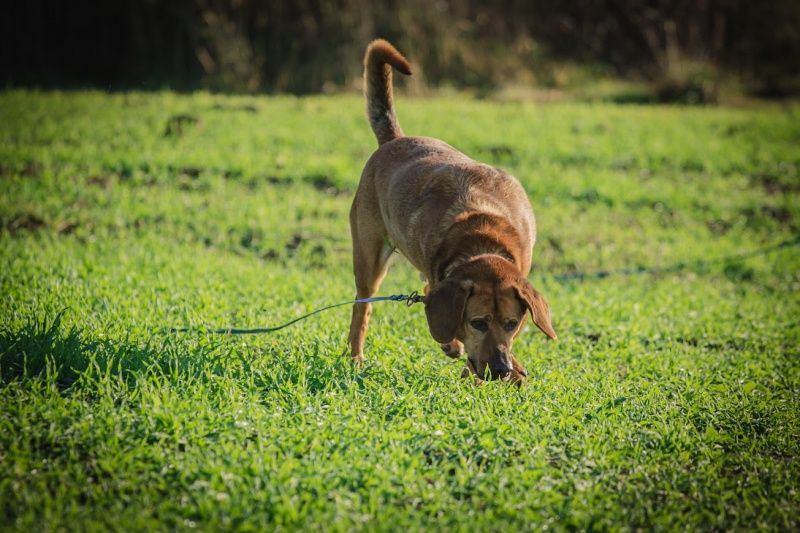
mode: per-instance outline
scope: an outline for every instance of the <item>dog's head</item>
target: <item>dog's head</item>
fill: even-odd
[[[536,326],[550,338],[555,339],[556,334],[551,325],[549,307],[542,295],[538,293],[513,264],[501,258],[491,256],[469,262],[454,270],[448,278],[433,288],[425,298],[425,309],[430,331],[436,341],[443,344],[456,339],[463,342],[469,361],[479,379],[496,379],[509,375],[513,369],[512,342],[520,331],[529,312]]]

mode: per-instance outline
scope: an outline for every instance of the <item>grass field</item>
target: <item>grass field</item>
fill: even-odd
[[[549,342],[530,325],[514,347],[531,376],[520,390],[495,382],[477,388],[459,378],[463,364],[445,359],[427,331],[423,308],[377,303],[363,368],[355,369],[343,355],[350,309],[335,309],[272,335],[241,337],[169,333],[169,326],[267,326],[354,295],[347,214],[361,168],[375,146],[358,97],[228,97],[207,95],[2,92],[0,96],[0,291],[0,528],[30,531],[120,529],[515,530],[519,529],[796,530],[800,527],[800,250],[787,248],[739,261],[720,261],[678,272],[580,281],[559,281],[557,274],[659,265],[729,256],[797,237],[800,232],[800,106],[736,109],[482,102],[456,98],[398,101],[398,112],[406,133],[441,137],[471,156],[511,170],[523,183],[537,213],[539,232],[531,281],[548,297],[559,341]],[[418,275],[398,257],[380,293],[422,290]]]

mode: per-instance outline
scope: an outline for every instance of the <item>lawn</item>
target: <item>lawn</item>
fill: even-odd
[[[421,100],[399,97],[398,113],[406,133],[440,137],[475,158],[509,169],[523,182],[537,214],[539,234],[531,280],[549,300],[559,341],[548,341],[530,325],[514,347],[531,376],[521,389],[496,382],[477,387],[459,378],[464,363],[447,360],[429,335],[421,305],[376,304],[363,368],[354,368],[343,354],[350,309],[339,307],[271,335],[239,336],[170,332],[171,326],[269,326],[354,295],[347,214],[362,166],[376,146],[359,97],[227,97],[199,93],[0,92],[0,528],[20,531],[186,529],[311,530],[608,530],[627,529],[798,530],[800,522],[800,247],[788,247],[739,260],[725,258],[796,238],[800,233],[800,105],[713,108],[488,102],[455,97]],[[662,266],[710,259],[679,271],[569,281],[562,274]],[[380,294],[422,290],[417,273],[398,256]]]

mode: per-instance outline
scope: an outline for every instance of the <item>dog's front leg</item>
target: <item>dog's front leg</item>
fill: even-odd
[[[376,209],[366,209],[357,196],[351,211],[351,231],[353,242],[353,263],[356,286],[356,299],[370,298],[376,294],[387,271],[388,263],[394,249],[386,240],[380,219],[374,217]],[[357,363],[363,362],[364,345],[372,309],[372,304],[356,303],[353,307],[348,343],[353,361]]]
[[[528,373],[524,366],[518,361],[512,353],[511,356],[512,367],[514,371],[521,375],[523,377],[527,377]]]
[[[372,303],[355,303],[353,308],[349,336],[350,355],[357,364],[363,362],[364,344],[372,311]],[[355,268],[357,290],[356,299],[362,299],[374,296],[377,292],[381,282],[386,273],[387,262],[388,258],[381,257],[378,262],[372,263],[367,269],[364,264]]]
[[[372,309],[372,305],[368,303],[366,304],[354,304],[353,308],[348,342],[350,350],[350,354],[354,362],[358,364],[362,363],[364,359],[363,354],[364,344]]]

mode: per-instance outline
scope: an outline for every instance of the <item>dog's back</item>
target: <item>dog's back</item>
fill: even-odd
[[[432,254],[439,250],[460,213],[479,213],[505,221],[508,226],[504,239],[509,247],[516,250],[520,266],[527,272],[535,236],[534,219],[524,191],[515,178],[503,171],[473,160],[443,141],[426,137],[405,137],[394,110],[392,86],[392,65],[405,75],[411,72],[409,62],[386,40],[375,40],[368,46],[365,56],[365,92],[368,118],[380,146],[365,167],[361,183],[370,183],[390,240],[431,282],[438,277],[432,267],[436,261]],[[496,246],[490,246],[485,252],[493,252]]]
[[[477,213],[491,218],[494,226],[506,226],[503,235],[498,235],[505,243],[505,248],[512,249],[519,265],[526,271],[530,268],[530,258],[535,236],[534,222],[529,202],[519,200],[526,198],[523,188],[515,178],[503,171],[473,160],[440,140],[423,137],[401,137],[381,146],[366,165],[364,173],[374,185],[374,189],[385,227],[391,241],[430,282],[438,280],[435,255],[452,235],[451,229],[464,221],[464,216]],[[476,253],[496,253],[498,246],[491,244]]]

